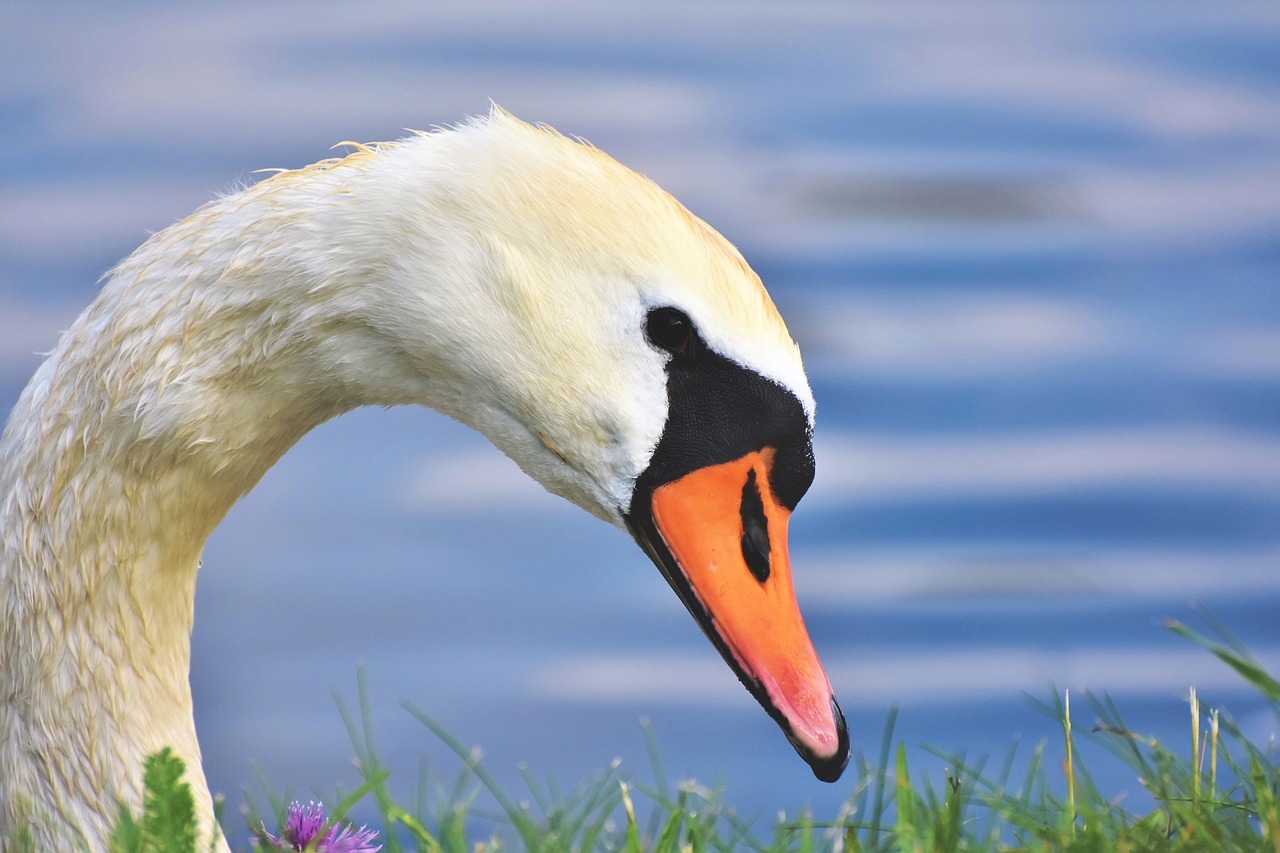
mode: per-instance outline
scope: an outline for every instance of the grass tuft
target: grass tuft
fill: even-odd
[[[1071,694],[1056,694],[1043,709],[1061,724],[1064,751],[1060,769],[1051,769],[1043,742],[1032,749],[1024,779],[1012,779],[1018,745],[1013,743],[993,774],[983,763],[929,749],[947,768],[944,784],[935,787],[909,761],[905,744],[895,741],[896,708],[889,713],[876,760],[855,756],[852,777],[859,779],[839,813],[828,820],[782,815],[762,832],[736,815],[718,793],[689,782],[671,788],[651,733],[644,729],[654,782],[651,787],[621,775],[617,762],[568,795],[523,769],[525,791],[516,796],[501,787],[479,756],[419,708],[405,706],[409,713],[463,762],[454,785],[444,787],[423,770],[412,808],[398,803],[387,785],[390,774],[375,750],[365,678],[360,674],[358,715],[339,702],[364,782],[333,809],[331,827],[359,802],[371,801],[380,818],[380,842],[387,853],[497,853],[516,849],[533,853],[714,853],[718,851],[758,851],[762,853],[949,853],[953,851],[1062,851],[1068,853],[1189,853],[1204,851],[1280,851],[1280,779],[1273,742],[1263,746],[1251,742],[1227,714],[1204,706],[1193,688],[1189,698],[1190,744],[1186,755],[1128,727],[1108,695],[1082,694],[1098,722],[1090,731],[1074,727]],[[146,760],[146,797],[141,818],[123,811],[111,842],[111,853],[195,853],[195,813],[180,761],[166,749]],[[1171,621],[1167,628],[1221,659],[1267,699],[1280,722],[1280,683],[1220,626],[1208,619],[1216,639]],[[1130,768],[1155,804],[1147,813],[1133,814],[1098,790],[1078,748],[1082,737],[1100,745]],[[29,850],[30,836],[10,838],[12,850]],[[489,814],[477,804],[483,792],[498,806]],[[273,797],[272,806],[279,821],[285,806]]]

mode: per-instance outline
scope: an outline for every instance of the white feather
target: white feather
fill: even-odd
[[[23,392],[0,442],[0,840],[23,814],[34,823],[39,849],[68,847],[56,828],[65,822],[83,830],[90,850],[103,850],[118,798],[138,802],[142,757],[168,745],[184,759],[205,827],[213,821],[192,719],[188,672],[194,584],[202,546],[227,511],[301,435],[327,419],[361,405],[421,404],[434,407],[482,431],[536,480],[607,521],[621,526],[632,488],[661,435],[666,413],[664,358],[642,335],[644,312],[661,303],[683,308],[712,347],[793,390],[812,418],[813,405],[797,350],[758,279],[731,245],[657,187],[594,149],[496,111],[461,127],[358,150],[350,156],[283,173],[211,203],[158,234],[117,267]]]

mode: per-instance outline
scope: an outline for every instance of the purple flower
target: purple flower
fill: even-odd
[[[265,846],[296,851],[312,850],[316,853],[379,853],[381,846],[372,844],[377,835],[377,830],[370,830],[363,826],[356,830],[350,826],[340,827],[336,822],[322,838],[316,839],[326,823],[322,804],[311,802],[305,808],[297,801],[290,804],[284,828],[280,837],[272,835],[263,828],[259,839]]]

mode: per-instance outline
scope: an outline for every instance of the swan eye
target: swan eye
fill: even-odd
[[[657,347],[674,354],[681,354],[686,352],[695,335],[693,323],[683,311],[669,307],[653,309],[648,315],[646,322],[646,333],[649,340]]]

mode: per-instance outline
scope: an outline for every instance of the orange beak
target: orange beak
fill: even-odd
[[[790,510],[778,500],[769,481],[776,451],[770,446],[727,462],[702,467],[653,490],[650,503],[652,531],[636,530],[641,541],[704,630],[745,685],[782,728],[793,745],[821,780],[833,781],[840,776],[848,759],[849,743],[845,723],[801,617],[792,585],[787,539]]]

